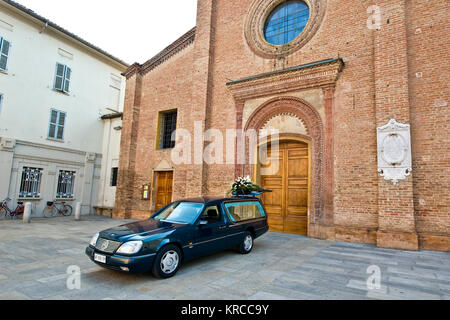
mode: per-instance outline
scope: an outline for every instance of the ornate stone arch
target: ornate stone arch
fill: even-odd
[[[316,109],[303,99],[287,96],[289,97],[277,97],[266,102],[256,109],[251,115],[246,123],[244,131],[252,129],[259,131],[271,118],[280,114],[290,114],[300,119],[304,124],[311,142],[311,179],[310,222],[314,223],[320,220],[323,210],[323,201],[321,196],[323,193],[323,177],[325,168],[324,153],[324,127],[322,119]],[[252,170],[251,165],[244,166],[243,172],[236,174],[251,174]],[[250,154],[249,146],[246,142],[246,156]],[[282,134],[279,139],[284,139]]]

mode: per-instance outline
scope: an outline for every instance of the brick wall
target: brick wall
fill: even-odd
[[[316,230],[316,236],[340,240],[373,243],[382,246],[415,249],[419,246],[431,249],[450,250],[450,141],[448,97],[449,68],[447,61],[450,39],[446,23],[449,10],[446,1],[362,0],[328,0],[324,19],[318,31],[304,47],[290,55],[277,59],[266,59],[255,54],[247,44],[244,33],[245,22],[252,0],[199,0],[196,35],[194,43],[185,48],[151,71],[143,73],[138,70],[131,72],[127,84],[120,164],[119,185],[115,214],[122,217],[125,213],[142,216],[148,215],[150,202],[140,200],[142,184],[152,182],[154,170],[162,160],[170,160],[170,151],[155,151],[156,124],[158,111],[175,108],[179,110],[179,126],[193,132],[193,121],[199,121],[206,127],[223,131],[237,126],[237,105],[226,83],[233,80],[331,58],[342,58],[346,64],[335,85],[332,105],[327,106],[333,116],[322,120],[332,129],[328,147],[333,151],[330,160],[331,168],[323,179],[330,182],[331,203],[326,204],[331,212],[326,222],[327,231]],[[380,177],[377,171],[377,151],[376,128],[387,123],[392,118],[412,125],[413,174],[396,186]],[[174,166],[174,199],[200,195],[224,195],[235,176],[235,165],[205,165]],[[380,31],[367,28],[367,7],[375,4],[380,6],[382,15]],[[142,95],[139,94],[138,78],[142,76]]]

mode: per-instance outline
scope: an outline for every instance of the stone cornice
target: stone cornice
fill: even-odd
[[[340,58],[336,59],[330,59],[321,61],[298,66],[282,70],[267,73],[245,78],[227,83],[228,87],[236,101],[242,101],[250,98],[254,98],[276,94],[290,92],[315,87],[322,87],[333,86],[336,82],[340,73],[344,66],[343,60]]]
[[[143,64],[135,63],[128,68],[122,75],[128,79],[134,75],[138,73],[144,75],[171,58],[178,53],[183,50],[194,42],[196,33],[196,27],[194,27],[155,56]]]
[[[19,146],[25,146],[44,149],[74,154],[85,156],[88,152],[84,151],[55,146],[37,143],[21,140],[16,140],[16,145]],[[102,158],[102,154],[98,153],[95,153],[97,159],[98,158]]]

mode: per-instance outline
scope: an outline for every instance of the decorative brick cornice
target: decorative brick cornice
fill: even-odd
[[[125,72],[122,73],[123,77],[124,76],[128,79],[130,78],[135,74],[139,72],[141,65],[139,63],[135,63],[131,65],[130,66]]]
[[[333,86],[336,82],[341,71],[344,66],[343,60],[339,58],[337,59],[330,59],[294,67],[282,70],[267,73],[245,78],[227,83],[228,87],[236,101],[259,97],[285,93],[297,90],[315,87],[324,87]]]
[[[136,63],[131,66],[122,74],[128,79],[137,73],[144,75],[171,58],[178,53],[183,50],[194,42],[196,33],[196,26],[189,31],[174,42],[148,61],[141,65]]]

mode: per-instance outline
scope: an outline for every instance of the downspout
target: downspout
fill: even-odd
[[[39,34],[42,34],[44,31],[45,30],[47,29],[49,24],[49,20],[46,20],[46,22],[44,26],[39,32]]]

